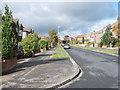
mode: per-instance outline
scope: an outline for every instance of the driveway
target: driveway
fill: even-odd
[[[40,53],[36,54],[37,55],[26,62],[20,64],[12,71],[1,77],[4,80],[0,80],[2,81],[2,83],[1,87],[5,88],[2,90],[6,90],[7,87],[7,90],[16,90],[16,88],[21,90],[21,88],[27,88],[31,88],[31,90],[39,90],[47,88],[56,88],[71,80],[74,76],[75,77],[78,72],[78,66],[76,67],[72,61],[68,58],[50,58],[50,57],[53,53],[57,53],[52,50],[49,50],[44,53]],[[20,62],[22,62],[21,60]]]

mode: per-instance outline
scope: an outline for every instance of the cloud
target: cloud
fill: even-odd
[[[117,10],[114,9],[114,5],[118,3],[114,3],[106,2],[108,3],[102,2],[85,2],[71,2],[45,2],[47,3],[41,2],[34,3],[28,2],[7,2],[8,5],[13,12],[14,19],[15,18],[19,18],[20,22],[26,27],[29,27],[34,29],[37,33],[41,33],[45,35],[49,32],[47,31],[53,28],[57,29],[58,24],[61,28],[60,32],[62,33],[61,36],[63,36],[67,34],[73,36],[75,36],[82,33],[87,33],[91,31],[93,29],[99,29],[103,26],[107,24],[111,23],[112,20],[116,19],[118,12],[117,14]],[[6,3],[3,3],[3,7],[4,5]]]
[[[116,22],[116,20],[101,20],[101,21],[96,23],[91,27],[88,29],[92,31],[96,30],[94,31],[98,31],[102,29],[103,29],[103,27],[107,26],[109,24],[114,24],[112,23]]]
[[[71,27],[66,30],[64,30],[59,33],[60,37],[65,37],[63,36],[68,35],[72,37],[75,37],[82,34],[80,29],[73,27]]]

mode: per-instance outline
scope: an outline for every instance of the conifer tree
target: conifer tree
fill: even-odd
[[[110,45],[111,42],[112,44],[113,36],[111,30],[109,27],[107,27],[104,34],[103,35],[101,39],[101,43],[103,43],[103,45],[107,45],[108,48]]]
[[[2,32],[2,59],[8,59],[13,58],[17,56],[17,52],[18,40],[18,33],[17,33],[15,24],[13,20],[12,11],[10,11],[8,6],[6,4],[5,8],[5,12],[3,17],[2,15],[2,28],[1,26]]]

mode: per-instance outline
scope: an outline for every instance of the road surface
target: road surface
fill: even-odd
[[[118,88],[118,57],[116,56],[114,56],[106,54],[96,52],[88,50],[82,49],[78,47],[73,47],[70,49],[66,49],[66,50],[77,63],[82,69],[84,73],[79,79],[80,80],[78,80],[67,86],[67,88]]]

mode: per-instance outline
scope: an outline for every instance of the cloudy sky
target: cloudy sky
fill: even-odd
[[[49,30],[55,28],[57,31],[57,27],[59,24],[60,28],[60,35],[61,37],[65,35],[76,36],[85,33],[89,33],[93,31],[93,30],[97,31],[101,29],[105,26],[109,24],[111,24],[115,22],[118,15],[118,3],[116,2],[8,2],[6,3],[2,3],[2,8],[4,8],[4,4],[7,4],[9,7],[13,12],[13,14],[14,18],[18,18],[20,21],[24,26],[25,27],[33,28],[35,31],[36,32],[40,34],[47,35],[47,34]]]

